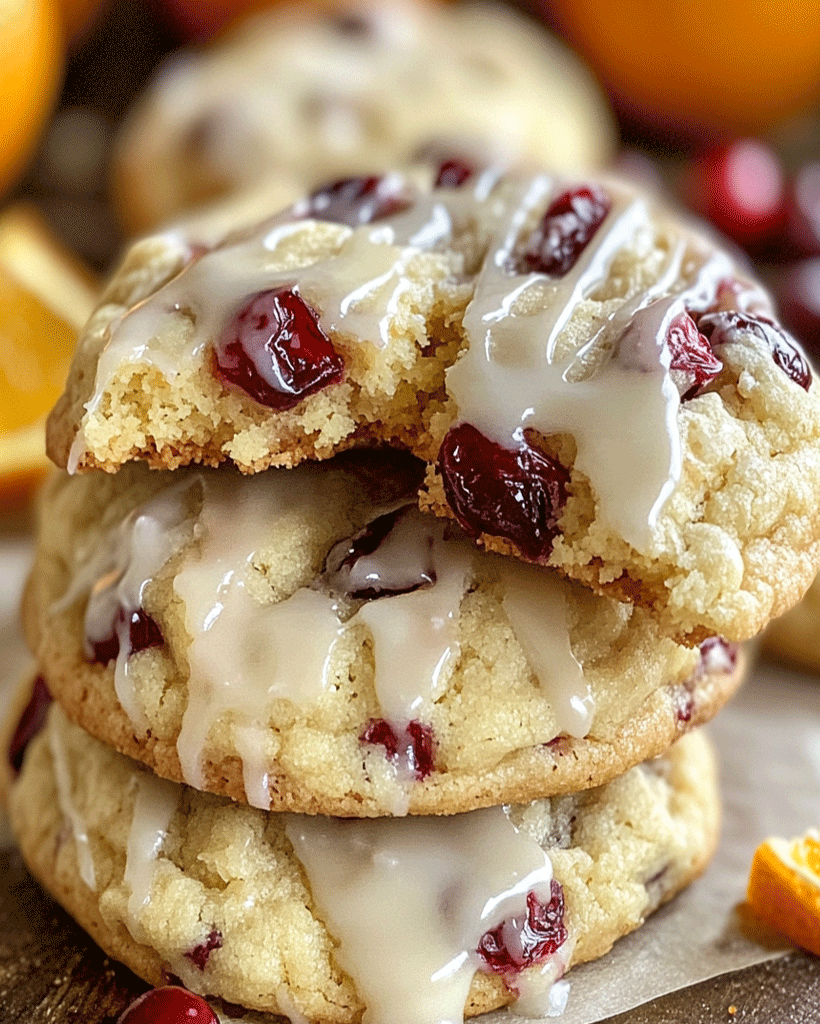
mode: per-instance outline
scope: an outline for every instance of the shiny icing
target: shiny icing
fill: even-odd
[[[342,821],[320,817],[286,815],[286,833],[305,872],[317,910],[338,944],[335,955],[341,967],[352,976],[365,1003],[364,1024],[437,1024],[462,1021],[465,1002],[474,973],[483,966],[476,950],[483,934],[524,911],[527,892],[533,891],[543,902],[549,902],[552,867],[548,856],[535,841],[516,829],[500,806],[447,817]],[[563,947],[544,965],[542,1011],[549,1005],[550,984],[563,972],[567,951]]]
[[[381,713],[399,733],[413,720],[429,723],[435,701],[441,696],[459,656],[458,626],[462,599],[483,559],[495,566],[504,590],[504,609],[561,727],[577,737],[588,732],[594,710],[588,684],[570,646],[562,587],[548,570],[483,555],[464,539],[446,537],[446,523],[406,505],[375,551],[357,558],[345,573],[324,571],[280,600],[263,601],[248,586],[252,566],[277,515],[309,515],[327,486],[326,468],[306,466],[245,477],[224,471],[190,473],[125,516],[77,568],[69,595],[90,594],[86,622],[100,611],[96,593],[112,590],[112,575],[121,582],[116,591],[132,607],[170,558],[181,552],[173,571],[173,591],[182,604],[187,641],[187,704],[176,746],[184,780],[195,787],[204,787],[204,755],[209,735],[219,719],[230,723],[233,745],[242,761],[246,797],[253,806],[269,807],[269,774],[275,758],[268,723],[272,705],[281,700],[305,709],[322,698],[335,646],[347,629],[364,627],[372,653],[375,691]],[[146,721],[131,673],[121,670],[120,701],[138,732]],[[395,813],[404,813],[412,778],[397,765]],[[366,601],[349,596],[372,586],[383,595]]]
[[[462,321],[467,347],[446,374],[452,412],[500,445],[516,448],[524,431],[573,435],[577,451],[575,470],[590,480],[599,518],[636,549],[647,554],[665,504],[680,480],[682,455],[677,421],[680,398],[671,374],[666,332],[677,314],[715,304],[723,283],[743,278],[732,260],[696,230],[664,216],[653,199],[611,178],[603,183],[612,207],[570,271],[559,278],[516,271],[515,251],[542,211],[568,185],[552,175],[489,170],[474,174],[461,188],[429,188],[420,172],[394,178],[409,207],[369,224],[323,226],[336,237],[329,254],[293,258],[293,242],[302,234],[309,254],[317,221],[303,218],[310,204],[299,203],[256,228],[228,238],[213,250],[195,255],[179,275],[110,325],[109,339],[99,358],[95,390],[85,409],[92,415],[123,363],[151,364],[170,380],[203,358],[249,295],[279,287],[293,288],[316,311],[325,332],[379,347],[390,346],[390,322],[408,286],[408,268],[421,252],[454,252],[477,245],[483,254],[476,273],[463,271],[473,295]],[[615,259],[627,249],[645,253],[650,244],[663,253],[650,281],[632,286],[590,326],[580,350],[561,343],[580,308],[608,282]],[[719,303],[748,304],[751,294],[758,309],[770,308],[763,290],[745,283],[733,293],[724,287]],[[74,440],[71,462],[75,466],[86,447],[82,427]],[[459,277],[457,258],[450,271]]]

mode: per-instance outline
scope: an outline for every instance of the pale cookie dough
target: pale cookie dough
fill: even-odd
[[[800,602],[781,617],[772,621],[766,629],[761,639],[761,651],[769,656],[780,659],[812,672],[820,673],[820,580],[815,579]]]
[[[420,464],[369,451],[326,462],[244,476],[229,468],[158,472],[135,464],[116,474],[55,475],[41,502],[36,558],[24,605],[28,639],[51,688],[71,717],[93,734],[167,777],[265,808],[350,816],[460,812],[489,804],[526,800],[597,785],[667,747],[677,736],[713,716],[739,685],[744,665],[734,646],[716,640],[688,649],[661,635],[648,612],[599,596],[539,566],[483,552],[443,520],[419,511],[412,498]]]
[[[613,119],[604,95],[584,65],[534,18],[526,18],[500,3],[437,4],[415,0],[279,6],[245,22],[210,47],[176,52],[161,68],[124,121],[114,155],[114,196],[124,224],[138,232],[220,197],[259,193],[278,209],[318,183],[404,161],[421,148],[448,140],[453,148],[480,149],[501,159],[529,156],[561,170],[604,165],[615,151]]]
[[[700,732],[685,737],[664,756],[636,767],[602,788],[506,809],[495,807],[456,816],[350,821],[263,812],[159,779],[69,724],[55,704],[45,728],[28,746],[22,771],[8,792],[9,819],[29,869],[105,950],[154,985],[176,976],[191,990],[318,1024],[360,1021],[365,1005],[372,1024],[431,1024],[493,1009],[521,996],[518,1009],[539,1016],[566,997],[566,983],[551,983],[573,964],[599,957],[702,870],[716,845],[719,811],[712,753]],[[525,916],[534,927],[514,960]]]
[[[407,447],[430,464],[425,504],[456,519],[491,548],[553,566],[592,587],[652,607],[666,631],[693,644],[712,634],[746,640],[797,601],[820,567],[820,401],[808,362],[791,338],[775,324],[768,295],[706,235],[637,190],[617,180],[574,183],[548,175],[461,167],[457,176],[427,168],[350,181],[311,198],[208,251],[182,228],[142,241],[127,256],[81,340],[66,391],[49,420],[50,455],[62,466],[113,470],[132,458],[167,467],[231,459],[247,472],[309,458],[321,459],[350,446],[379,442]]]

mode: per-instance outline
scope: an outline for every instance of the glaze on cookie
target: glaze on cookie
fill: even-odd
[[[768,295],[713,240],[639,191],[616,180],[569,182],[551,175],[466,167],[454,176],[444,162],[435,168],[334,182],[266,222],[207,250],[180,228],[141,242],[127,256],[80,343],[66,393],[49,419],[50,453],[62,466],[113,470],[133,458],[170,468],[186,463],[234,461],[244,472],[328,457],[347,447],[379,442],[407,448],[429,464],[422,505],[452,518],[489,548],[551,566],[597,590],[653,607],[667,631],[693,644],[716,632],[735,640],[749,638],[799,598],[820,563],[820,408],[810,366],[797,345],[776,323]]]
[[[681,733],[710,718],[732,694],[744,671],[735,647],[717,639],[689,649],[663,636],[648,613],[572,585],[548,569],[480,551],[448,521],[420,512],[412,499],[420,465],[385,453],[365,452],[334,461],[243,476],[228,468],[151,472],[139,464],[110,475],[55,476],[43,497],[36,558],[24,605],[29,642],[57,699],[84,728],[165,776],[266,808],[348,815],[450,813],[596,785],[666,747]]]
[[[316,1022],[403,1021],[454,1020],[518,1000],[519,1011],[541,1015],[567,998],[566,983],[553,984],[571,965],[598,957],[703,869],[717,838],[717,793],[711,751],[700,733],[688,735],[664,757],[636,767],[607,786],[577,795],[448,817],[354,821],[267,813],[161,780],[72,727],[55,706],[44,731],[32,740],[8,798],[10,822],[30,870],[106,950],[154,985],[176,976],[192,991],[219,996],[235,1004]]]

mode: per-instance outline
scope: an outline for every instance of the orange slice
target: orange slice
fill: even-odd
[[[44,451],[44,419],[62,390],[78,332],[91,313],[95,302],[96,284],[93,276],[55,239],[33,209],[19,204],[0,213],[0,498],[23,497],[49,466]]]
[[[820,956],[820,832],[810,828],[803,836],[793,839],[770,838],[758,847],[753,858],[748,886],[747,899],[754,913],[773,928],[796,944]]]

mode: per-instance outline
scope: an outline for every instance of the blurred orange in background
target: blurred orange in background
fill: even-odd
[[[0,79],[0,194],[7,191],[16,181],[30,156],[56,100],[62,80],[64,61],[64,37],[60,10],[54,0],[0,0],[0,53],[3,65]]]
[[[616,4],[594,4],[584,0],[536,0],[591,65],[626,115],[647,126],[698,135],[723,136],[762,132],[782,118],[800,109],[820,93],[820,11],[816,0],[794,0],[788,4],[765,0],[623,0]]]
[[[76,43],[86,34],[104,7],[107,0],[59,0],[65,37],[68,43]]]
[[[61,393],[78,332],[92,312],[96,295],[96,282],[90,273],[56,241],[37,214],[28,206],[14,205],[0,214],[0,501],[24,496],[47,468],[44,440],[44,419]]]

